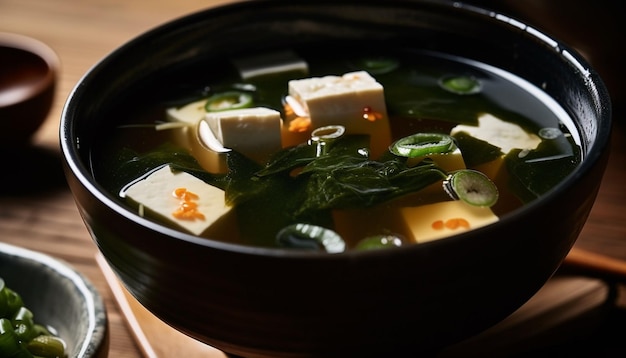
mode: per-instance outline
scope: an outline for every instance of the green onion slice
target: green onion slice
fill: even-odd
[[[491,207],[497,202],[499,195],[497,187],[486,175],[478,171],[466,169],[452,173],[443,183],[444,190],[454,199],[461,200],[473,206],[486,207]]]
[[[312,131],[311,136],[315,140],[317,138],[322,140],[327,139],[335,139],[341,137],[345,132],[345,127],[341,125],[330,125],[328,126],[320,127]]]
[[[277,235],[277,240],[280,246],[286,247],[315,250],[323,250],[329,253],[337,253],[345,251],[346,244],[342,238],[334,231],[320,226],[302,223],[298,223],[283,228]]]
[[[454,139],[449,135],[437,133],[417,133],[398,140],[391,145],[389,149],[393,154],[404,157],[413,158],[433,154],[438,154],[447,153],[455,149]]]
[[[253,98],[251,94],[245,92],[237,91],[229,91],[227,92],[219,93],[212,96],[208,98],[206,103],[205,108],[207,112],[213,112],[237,109],[248,108],[252,107],[253,102]]]
[[[440,79],[439,82],[440,87],[448,91],[456,94],[465,95],[474,94],[480,92],[482,87],[481,82],[477,79],[472,76],[445,76]]]
[[[358,250],[367,250],[380,249],[394,247],[398,247],[402,246],[403,242],[402,238],[395,235],[386,235],[376,235],[367,237],[359,241],[355,248]]]
[[[391,57],[377,56],[375,57],[369,57],[361,58],[353,62],[353,66],[359,69],[365,70],[371,74],[382,74],[390,72],[394,70],[399,67],[399,63],[397,59]]]

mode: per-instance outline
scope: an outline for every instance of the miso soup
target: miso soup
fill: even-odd
[[[97,181],[136,213],[181,231],[209,239],[247,245],[337,252],[417,244],[447,237],[498,221],[501,217],[543,195],[567,176],[581,161],[580,140],[573,122],[559,105],[538,88],[505,71],[472,60],[442,54],[404,49],[387,50],[380,53],[351,49],[331,54],[323,48],[306,47],[266,53],[243,54],[226,60],[208,61],[163,75],[151,82],[151,86],[126,97],[110,115],[111,125],[92,149],[92,170]]]

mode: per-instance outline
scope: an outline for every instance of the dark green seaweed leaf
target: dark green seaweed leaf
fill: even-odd
[[[316,158],[316,146],[307,143],[305,143],[300,145],[288,148],[280,151],[272,157],[265,167],[257,171],[256,176],[263,177],[283,172],[288,172],[298,167],[305,166]]]
[[[307,144],[283,150],[279,153],[263,168],[236,152],[230,152],[228,165],[231,171],[228,176],[229,183],[226,188],[227,202],[232,205],[240,205],[247,202],[264,203],[275,208],[274,201],[282,201],[280,212],[286,212],[294,219],[326,217],[323,213],[332,209],[364,207],[371,206],[424,188],[429,185],[445,178],[446,174],[431,161],[426,160],[414,167],[406,167],[406,158],[390,155],[379,161],[368,159],[369,136],[360,135],[349,135],[336,140],[325,154],[320,156],[314,155],[314,144]],[[297,174],[291,174],[294,168],[302,168]]]
[[[256,173],[257,176],[263,177],[283,172],[288,172],[296,168],[304,167],[314,161],[327,156],[320,157],[316,143],[307,143],[284,149],[275,154],[269,161],[267,165]],[[369,154],[369,136],[365,135],[350,135],[338,139],[329,143],[327,151],[330,156],[344,155],[344,154],[360,158],[367,158]]]
[[[332,157],[328,156],[317,160],[308,165],[300,175],[310,174],[307,184],[305,200],[299,209],[298,214],[310,211],[346,208],[368,207],[409,193],[418,191],[446,177],[446,173],[429,161],[411,168],[405,166],[403,162],[395,160],[383,162],[359,159],[347,156]]]

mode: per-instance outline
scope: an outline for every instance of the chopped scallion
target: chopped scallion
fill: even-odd
[[[249,108],[252,107],[253,101],[253,97],[249,93],[238,91],[229,91],[227,92],[219,93],[212,96],[208,98],[206,103],[205,108],[207,112],[213,112],[237,109]]]
[[[367,237],[359,241],[356,247],[357,250],[367,250],[387,248],[394,247],[399,247],[403,245],[403,241],[400,237],[393,235],[376,235],[374,236]]]
[[[432,154],[438,154],[450,152],[455,148],[454,139],[450,136],[445,134],[435,133],[417,133],[398,140],[391,145],[389,149],[393,154],[404,157],[412,158],[424,156]]]
[[[343,252],[346,246],[344,240],[334,231],[320,226],[301,223],[285,226],[277,235],[277,239],[280,246],[304,249],[323,250],[329,253],[336,253]]]
[[[486,207],[491,207],[497,202],[499,195],[496,185],[485,175],[478,171],[466,169],[458,171],[453,173],[445,180],[443,185],[445,190],[452,198],[461,200],[473,206]]]
[[[447,76],[440,79],[439,82],[440,85],[443,89],[456,94],[465,95],[474,94],[480,92],[482,87],[480,81],[472,76]]]

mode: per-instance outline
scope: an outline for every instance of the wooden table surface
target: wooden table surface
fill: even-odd
[[[89,278],[103,296],[107,307],[111,333],[110,356],[118,358],[142,356],[133,340],[94,257],[97,250],[80,218],[61,171],[58,132],[59,120],[64,102],[73,87],[85,72],[105,55],[133,37],[159,24],[203,8],[229,2],[223,0],[0,0],[0,31],[11,32],[32,36],[50,45],[60,56],[62,67],[54,105],[44,125],[34,138],[32,146],[22,153],[15,153],[15,161],[2,169],[2,175],[9,180],[0,191],[0,240],[46,253],[66,261]],[[626,162],[625,125],[617,112],[610,162],[596,203],[576,246],[626,261],[626,196],[624,188],[626,181]]]

